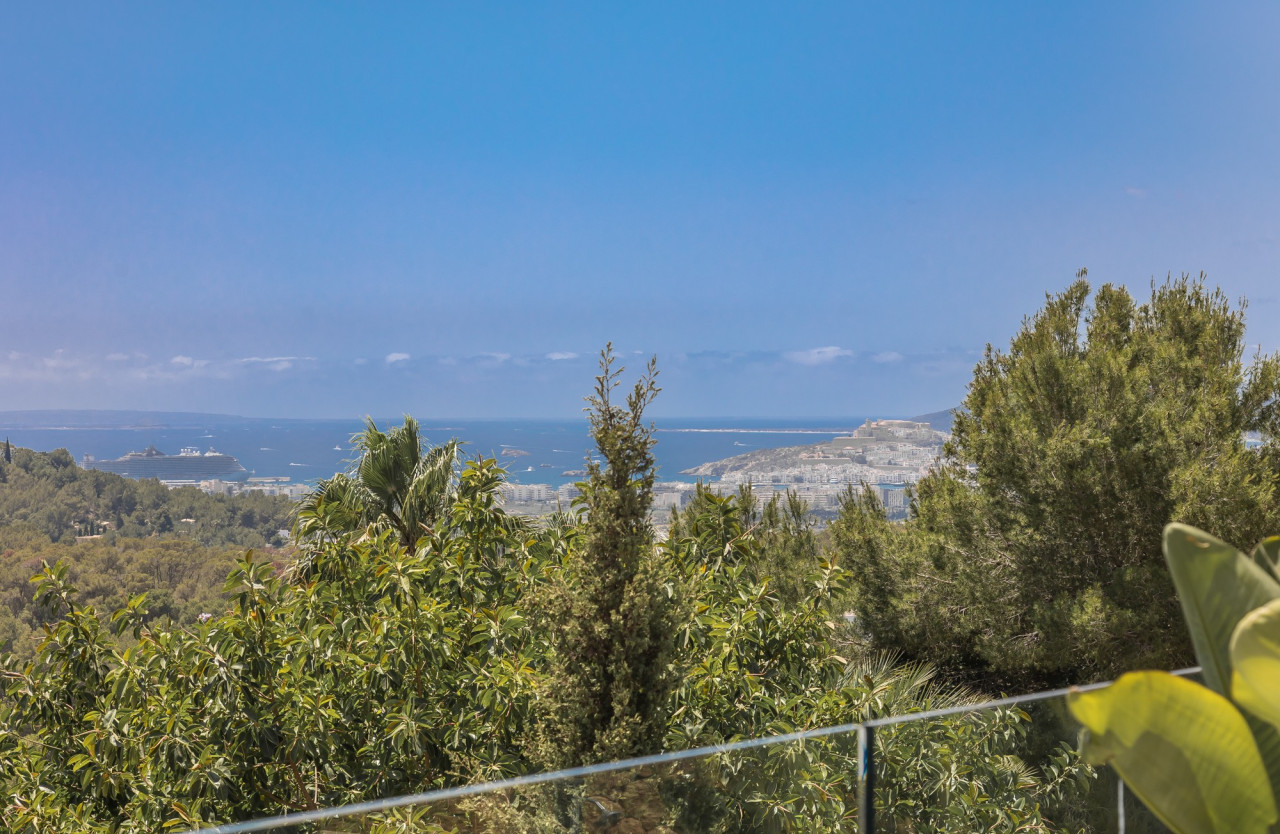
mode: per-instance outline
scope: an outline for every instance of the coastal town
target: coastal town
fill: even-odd
[[[875,491],[890,517],[904,517],[908,506],[907,487],[919,481],[935,465],[950,434],[933,428],[929,422],[902,420],[868,420],[846,436],[840,436],[824,443],[759,450],[704,464],[680,472],[690,480],[657,482],[654,487],[653,511],[656,516],[685,505],[694,495],[698,481],[719,493],[733,492],[748,484],[762,496],[774,491],[793,491],[806,501],[811,511],[821,517],[838,511],[840,496],[851,486],[858,489],[864,484]],[[506,484],[501,488],[509,511],[520,514],[537,515],[568,508],[579,490],[571,484],[555,488],[548,484]]]

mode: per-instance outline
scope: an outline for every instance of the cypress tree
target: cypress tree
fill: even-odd
[[[561,579],[550,589],[544,604],[552,652],[541,707],[535,757],[543,767],[560,768],[659,751],[666,729],[676,619],[673,603],[665,590],[649,515],[654,480],[653,427],[643,422],[643,411],[658,392],[656,363],[652,359],[622,406],[611,399],[623,368],[616,367],[611,343],[602,353],[594,394],[587,398],[591,431],[604,463],[587,463],[587,479],[578,502],[586,511],[582,543],[567,554]]]

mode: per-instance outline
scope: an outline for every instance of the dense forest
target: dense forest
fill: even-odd
[[[119,537],[111,541],[102,538],[56,543],[34,528],[21,524],[0,527],[0,652],[11,652],[24,661],[32,657],[39,642],[45,637],[44,627],[57,619],[59,614],[35,602],[36,587],[30,579],[42,570],[42,564],[63,564],[82,604],[107,613],[122,607],[134,596],[147,593],[149,619],[160,618],[189,625],[202,614],[223,612],[228,606],[222,585],[244,550],[229,546],[208,546],[176,536],[154,537],[143,539]]]
[[[910,518],[889,523],[871,491],[848,490],[838,518],[822,536],[795,495],[699,492],[659,541],[651,522],[654,435],[643,415],[659,392],[653,364],[619,397],[620,371],[607,350],[587,412],[601,461],[590,465],[580,498],[569,512],[533,520],[504,513],[498,491],[504,475],[494,460],[461,460],[456,444],[426,448],[412,419],[385,431],[370,423],[356,441],[356,467],[322,482],[295,512],[296,555],[279,563],[250,552],[235,559],[221,608],[201,596],[208,574],[178,570],[183,540],[146,538],[134,557],[121,541],[53,545],[28,508],[22,533],[34,553],[72,557],[39,569],[33,598],[49,630],[30,658],[5,660],[0,715],[0,789],[4,827],[17,831],[153,830],[199,826],[978,701],[992,694],[1104,677],[1129,667],[1186,665],[1192,659],[1160,552],[1160,528],[1177,518],[1241,543],[1280,529],[1280,358],[1244,359],[1244,313],[1196,280],[1169,280],[1142,303],[1111,285],[1093,291],[1082,278],[1027,321],[1006,350],[990,349],[978,367],[942,462],[914,493]],[[1011,707],[884,731],[877,805],[890,831],[1095,831],[1099,773],[1041,731],[1029,713]],[[693,763],[657,788],[640,772],[607,790],[651,797],[638,832],[853,831],[858,750],[848,737],[828,740]],[[589,783],[468,805],[465,821],[454,815],[369,820],[363,830],[572,831]],[[88,576],[160,574],[159,564],[173,569],[165,590],[127,600]],[[171,559],[141,556],[146,544],[174,547]],[[1246,447],[1245,432],[1259,432],[1261,446]]]
[[[79,601],[105,613],[118,609],[136,594],[148,593],[150,616],[189,625],[202,613],[220,613],[227,605],[222,590],[226,576],[247,547],[275,553],[292,519],[293,504],[285,498],[252,493],[230,496],[210,496],[191,486],[170,490],[155,480],[134,481],[115,474],[79,468],[65,449],[46,453],[10,447],[8,461],[0,460],[0,650],[28,660],[55,614],[35,603],[35,586],[29,581],[45,564],[63,563],[79,591]]]

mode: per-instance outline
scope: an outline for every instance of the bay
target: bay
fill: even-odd
[[[236,457],[254,477],[284,477],[310,483],[348,468],[354,458],[350,438],[364,426],[360,420],[314,420],[247,418],[224,415],[160,414],[140,412],[111,426],[106,419],[58,419],[59,412],[46,412],[37,417],[17,418],[16,413],[0,414],[0,432],[16,445],[43,451],[65,447],[78,462],[86,454],[107,460],[153,445],[163,452],[176,455],[182,448],[212,449]],[[516,420],[421,419],[424,438],[434,445],[456,437],[464,442],[464,456],[496,457],[504,466],[511,481],[524,484],[543,483],[556,487],[582,479],[579,472],[593,447],[585,418],[570,420]],[[758,449],[819,443],[854,429],[865,417],[792,419],[740,418],[656,419],[658,480],[692,482],[695,478],[681,474],[682,469]],[[400,419],[376,421],[383,428],[400,423]]]

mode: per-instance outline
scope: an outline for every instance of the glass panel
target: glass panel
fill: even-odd
[[[287,818],[254,821],[221,827],[219,832],[276,831],[382,834],[417,832],[472,834],[769,834],[859,831],[859,727],[842,727],[689,752],[461,788]],[[1078,727],[1068,714],[1064,693],[1047,693],[1004,701],[871,722],[867,736],[875,769],[875,832],[1095,832],[1099,834],[1159,834],[1167,830],[1120,784],[1110,768],[1086,766],[1077,755]]]
[[[984,706],[937,717],[900,717],[873,729],[873,756],[876,771],[875,824],[876,832],[971,831],[1002,832],[1094,832],[1098,834],[1157,834],[1168,831],[1132,793],[1123,790],[1113,769],[1085,764],[1077,754],[1080,728],[1068,712],[1065,694],[1026,696],[998,706]]]
[[[1108,787],[1099,770],[1082,763],[1075,751],[1076,731],[1065,709],[1065,697],[1044,701],[1011,705],[934,718],[910,719],[874,729],[874,749],[876,768],[876,831],[949,831],[1036,832],[1077,831],[1110,832],[1115,830],[1115,786]]]
[[[402,832],[456,832],[493,834],[586,832],[592,834],[681,834],[750,832],[855,831],[857,814],[857,731],[844,731],[806,738],[748,744],[728,749],[667,757],[633,766],[607,765],[589,772],[573,771],[473,788],[424,796],[398,808],[370,810],[356,807],[334,811],[334,818],[299,825],[299,818],[228,826],[221,831],[359,832],[363,834]]]

